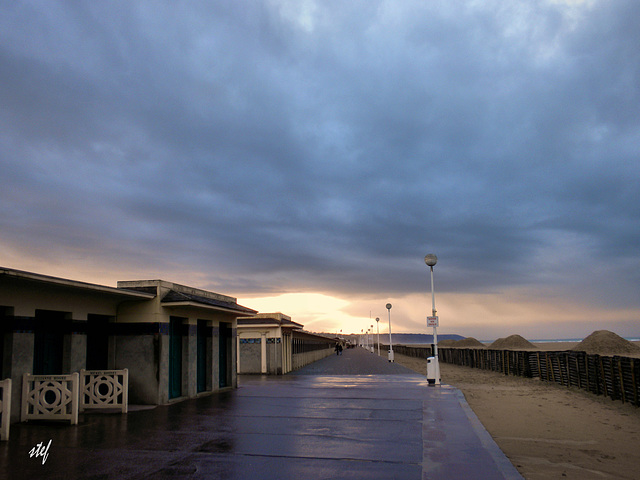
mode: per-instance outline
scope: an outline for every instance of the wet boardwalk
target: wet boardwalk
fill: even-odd
[[[8,472],[11,479],[227,479],[232,480],[301,479],[514,479],[521,478],[478,421],[458,390],[449,386],[429,387],[424,377],[357,348],[315,363],[287,376],[243,376],[237,390],[121,415],[100,413],[82,415],[79,426],[60,424],[21,424],[12,426],[11,440],[0,445],[0,472]],[[46,464],[39,458],[29,458],[29,452],[35,444],[52,440]]]

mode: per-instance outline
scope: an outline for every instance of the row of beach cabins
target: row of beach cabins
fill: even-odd
[[[43,419],[63,420],[77,424],[79,410],[98,408],[117,408],[127,412],[127,405],[163,405],[237,387],[238,374],[284,374],[332,354],[337,340],[303,331],[303,326],[282,313],[262,313],[238,304],[236,298],[209,291],[160,280],[120,281],[115,288],[0,267],[0,375],[0,430],[0,440],[8,440],[10,423]]]

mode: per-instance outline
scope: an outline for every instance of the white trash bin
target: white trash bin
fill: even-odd
[[[427,357],[427,379],[429,384],[440,384],[440,378],[439,365],[435,357]]]

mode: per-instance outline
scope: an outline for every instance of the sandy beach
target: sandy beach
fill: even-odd
[[[455,386],[463,392],[471,408],[502,450],[526,479],[640,479],[640,409],[577,389],[564,387],[534,379],[503,375],[499,373],[441,363],[441,382]],[[395,354],[396,361],[419,373],[426,374],[426,360]],[[543,350],[563,350],[576,344],[562,345],[538,344]]]

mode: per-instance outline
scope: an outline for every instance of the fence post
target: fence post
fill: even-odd
[[[632,380],[634,396],[634,405],[638,407],[638,391],[635,373],[635,361],[632,357],[631,362],[631,368]]]
[[[603,393],[605,397],[608,396],[608,389],[605,375],[604,370],[603,362],[602,361],[602,357],[598,356],[600,369],[602,382],[604,389],[603,388]]]
[[[78,423],[79,405],[79,375],[76,371],[72,375],[72,401],[71,405],[72,411],[72,415],[71,424],[74,425]]]
[[[624,403],[626,403],[626,395],[624,383],[624,377],[622,369],[621,360],[620,358],[617,359],[618,367],[618,374],[620,378],[620,385],[622,401]]]
[[[2,394],[0,397],[0,412],[1,416],[0,425],[0,441],[5,441],[9,440],[11,408],[11,398],[12,382],[11,378],[8,378],[0,382],[0,386],[2,389]]]

